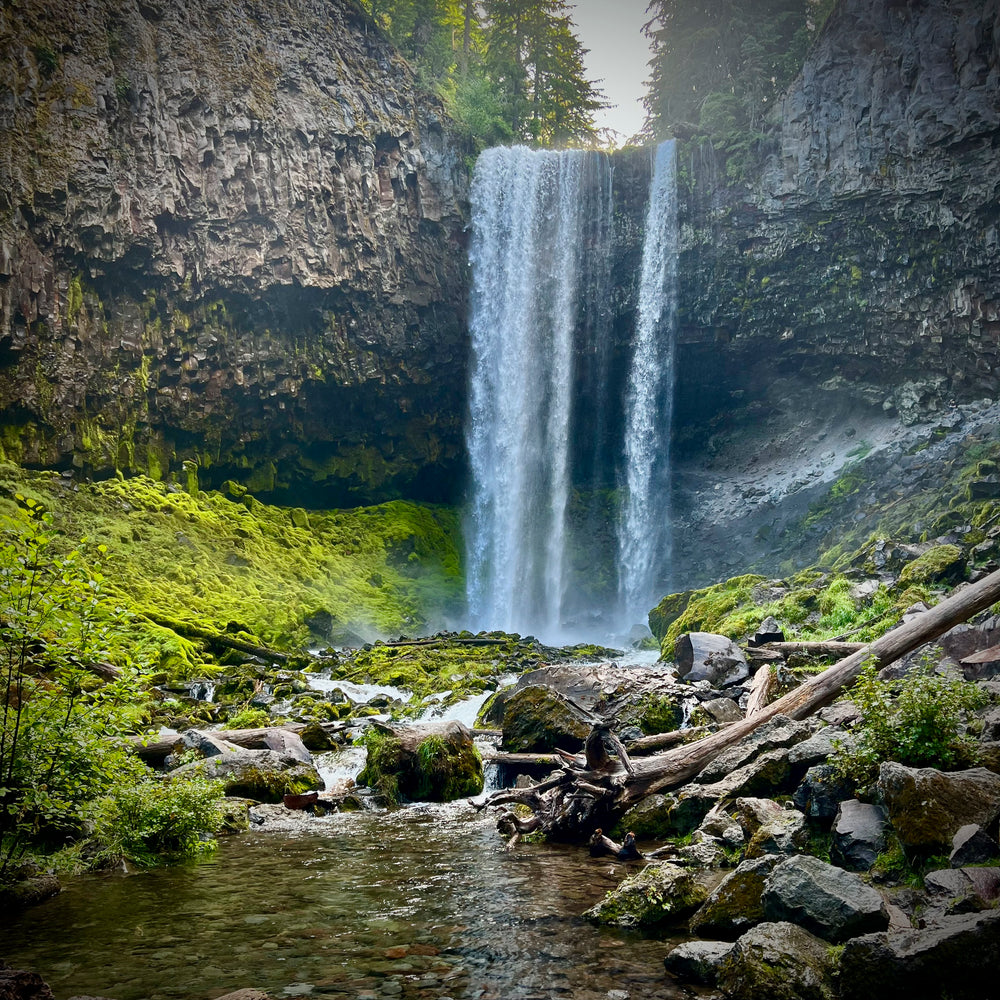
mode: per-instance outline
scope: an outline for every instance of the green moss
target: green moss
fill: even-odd
[[[926,584],[946,582],[957,583],[965,576],[965,559],[962,551],[958,546],[951,544],[941,544],[933,547],[915,560],[905,566],[900,574],[900,583],[904,585],[915,584]]]
[[[695,631],[707,631],[738,638],[757,625],[763,617],[755,612],[752,598],[754,587],[766,581],[766,577],[755,575],[742,575],[709,587],[665,598],[657,608],[656,626],[662,632],[661,651],[666,658],[672,657],[675,640],[683,633]],[[662,627],[669,619],[665,632]],[[684,609],[673,615],[682,605]]]

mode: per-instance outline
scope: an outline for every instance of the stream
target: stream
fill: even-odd
[[[28,911],[19,922],[3,929],[2,956],[16,967],[35,969],[49,982],[58,1000],[83,992],[123,1000],[207,1000],[249,986],[281,996],[498,1000],[605,1000],[613,990],[634,1000],[667,1000],[692,995],[673,984],[661,964],[669,945],[635,933],[593,927],[579,916],[629,873],[625,863],[591,859],[584,848],[555,845],[520,845],[507,853],[490,817],[477,814],[466,804],[412,807],[389,813],[349,813],[308,821],[304,832],[259,832],[221,840],[217,851],[196,862],[127,874],[88,876],[68,881],[64,893]]]

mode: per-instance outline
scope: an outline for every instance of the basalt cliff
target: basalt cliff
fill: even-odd
[[[440,103],[417,88],[411,69],[350,0],[213,0],[191,5],[169,0],[21,0],[0,9],[0,400],[3,456],[26,464],[78,470],[92,476],[139,471],[197,478],[203,487],[236,478],[259,494],[340,505],[399,494],[429,500],[451,495],[460,455],[465,372],[463,227],[468,173],[462,149],[449,136]]]

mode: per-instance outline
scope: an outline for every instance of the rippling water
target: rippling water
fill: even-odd
[[[60,1000],[79,992],[123,1000],[207,999],[244,986],[268,990],[275,996],[505,1000],[604,1000],[609,990],[626,990],[633,1000],[662,1000],[686,995],[662,971],[667,942],[591,926],[578,917],[628,872],[624,864],[593,860],[580,848],[523,845],[507,853],[490,820],[454,806],[337,816],[311,822],[307,834],[259,833],[223,841],[217,852],[202,862],[128,875],[97,876],[74,880],[61,895],[28,912],[18,924],[0,930],[0,955],[17,966],[39,970]]]

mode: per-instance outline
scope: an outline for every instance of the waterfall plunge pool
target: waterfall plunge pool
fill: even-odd
[[[661,964],[670,944],[631,932],[594,927],[579,917],[630,871],[624,863],[591,859],[584,848],[555,845],[521,845],[507,853],[490,817],[476,814],[466,805],[405,808],[392,813],[352,813],[314,820],[302,834],[260,832],[222,840],[217,851],[197,862],[123,875],[86,876],[69,882],[62,894],[25,913],[19,922],[3,929],[3,957],[16,967],[36,969],[60,999],[84,992],[124,1000],[208,1000],[241,988],[262,988],[272,995],[453,1000],[605,1000],[611,990],[625,991],[631,1000],[671,1000],[693,994],[673,984]]]

